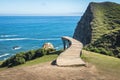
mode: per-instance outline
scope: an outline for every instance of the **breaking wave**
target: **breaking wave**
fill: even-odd
[[[11,37],[15,37],[19,35],[0,35],[1,38]]]
[[[7,38],[5,39],[0,39],[0,41],[11,41],[24,40],[36,40],[40,41],[47,40],[60,40],[60,38],[53,38],[41,39],[29,38]]]
[[[27,38],[8,38],[6,39],[0,39],[0,41],[10,41],[21,40],[27,40]]]
[[[10,55],[7,53],[6,54],[0,55],[0,58]]]

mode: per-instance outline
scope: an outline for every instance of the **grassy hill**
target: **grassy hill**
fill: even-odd
[[[71,70],[75,69],[80,72],[82,72],[81,76],[82,75],[89,75],[88,78],[89,78],[91,79],[89,80],[93,80],[94,79],[92,77],[96,78],[94,80],[117,80],[120,79],[120,75],[119,77],[120,71],[120,60],[117,58],[112,57],[103,55],[96,53],[83,50],[83,52],[82,59],[86,62],[87,66],[86,68],[85,66],[85,72],[84,70],[80,70],[84,67],[71,67],[70,69],[70,67],[66,69],[66,67],[54,67],[53,69],[53,73],[56,70],[60,70],[58,69],[62,70],[62,68],[64,73],[60,73],[62,74],[66,74],[67,76],[66,72],[68,70],[68,71]],[[3,71],[1,72],[5,75],[4,76],[9,76],[4,74],[7,72],[5,71],[7,71],[9,75],[9,70],[11,75],[12,73],[13,75],[12,70],[14,73],[14,70],[22,70],[24,68],[26,71],[26,68],[30,68],[31,67],[40,68],[40,67],[44,69],[44,68],[47,69],[49,68],[47,67],[48,65],[45,67],[44,65],[40,66],[41,63],[43,64],[43,63],[51,61],[51,62],[57,58],[58,56],[57,54],[54,54],[50,55],[46,55],[36,59],[29,61],[24,64],[8,69],[7,67],[5,68],[0,68],[0,72]],[[88,73],[90,70],[91,72],[91,67],[88,66],[90,65],[95,66],[96,70],[97,68],[97,73],[96,72],[93,74],[99,74],[98,76],[90,75],[92,73]],[[83,76],[81,80],[86,80],[87,78],[87,77],[85,77]],[[72,71],[72,73],[76,74],[77,73]],[[22,71],[18,71],[17,73],[21,72]],[[35,67],[35,66],[39,65],[38,67]],[[71,76],[68,73],[69,77]],[[94,69],[93,67],[93,71],[94,73]],[[88,70],[88,71],[87,73],[86,70]],[[62,80],[65,78],[60,79]],[[54,73],[57,74],[59,73]],[[42,74],[45,75],[47,74]],[[80,69],[78,68],[82,68]],[[66,71],[65,70],[65,72],[64,71],[65,69]],[[22,77],[24,77],[23,75]],[[80,74],[79,75],[80,77]],[[54,76],[55,78],[55,75]]]
[[[120,4],[119,4],[112,2],[105,2],[99,3],[91,2],[88,7],[86,11],[82,17],[82,18],[78,24],[78,26],[77,26],[74,34],[74,38],[80,41],[85,45],[87,45],[85,49],[88,50],[104,54],[117,57],[120,57],[120,46],[119,42],[120,38]]]
[[[23,52],[17,53],[17,54],[12,56],[4,61],[3,62],[0,62],[1,63],[0,66],[1,67],[12,67],[17,66],[23,64],[29,63],[30,64],[37,64],[39,62],[44,62],[48,61],[52,59],[54,59],[54,57],[55,57],[62,52],[62,50],[48,49],[47,50],[42,48],[34,50],[32,50],[26,51],[28,52]]]
[[[58,56],[58,54],[52,54],[50,55],[45,55],[41,57],[39,57],[35,59],[28,61],[24,64],[14,66],[14,68],[19,67],[23,67],[35,65],[47,62],[52,61],[54,61]],[[0,67],[0,71],[3,70],[4,70],[8,69],[7,65],[6,67]],[[0,61],[0,65],[2,65],[3,61]]]
[[[120,75],[120,59],[108,56],[103,55],[96,53],[83,50],[83,57],[82,55],[83,60],[89,63],[90,64],[95,65],[98,70],[98,73],[99,71],[100,75],[104,75],[109,78],[111,79],[109,80],[119,80],[120,78],[119,73]]]
[[[93,17],[94,17],[90,24],[91,24],[92,30],[93,31],[92,35],[92,39],[94,39],[91,41],[97,40],[95,39],[101,38],[102,35],[107,34],[114,30],[119,29],[120,29],[120,15],[119,17],[120,11],[120,4],[115,3],[111,2],[105,2],[101,3],[90,3],[91,9],[93,13]]]
[[[101,38],[98,39],[92,43],[86,46],[85,49],[95,52],[96,52],[107,55],[112,56],[114,56],[120,58],[120,41],[119,43],[120,37],[120,30],[118,29],[119,30],[114,30],[110,32],[107,34],[102,35]]]

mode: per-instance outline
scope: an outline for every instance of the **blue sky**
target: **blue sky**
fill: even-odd
[[[0,15],[44,15],[42,16],[49,15],[66,15],[64,16],[69,15],[67,16],[72,15],[82,15],[82,14],[85,10],[87,7],[90,1],[91,2],[102,2],[107,0],[1,0],[0,1]],[[120,3],[120,0],[108,0],[108,1],[117,2],[115,3]]]

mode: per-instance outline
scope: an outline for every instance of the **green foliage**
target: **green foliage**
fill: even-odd
[[[15,66],[20,64],[24,64],[25,62],[25,58],[23,57],[25,57],[24,53],[18,53],[20,54],[16,54],[16,55],[11,57],[3,62],[1,66],[3,67],[7,66],[10,67]]]
[[[56,50],[54,49],[50,48],[52,49],[47,49],[46,52],[47,50],[47,55],[48,55],[54,52]]]
[[[42,49],[39,49],[34,52],[36,53],[35,55],[36,59],[38,57],[42,57],[44,54]]]
[[[101,37],[101,36],[110,32],[113,30],[120,28],[120,15],[119,17],[120,11],[120,4],[115,3],[111,2],[96,3],[92,2],[90,5],[92,8],[91,7],[93,15],[93,19],[90,24],[92,29],[92,42],[95,41]]]
[[[120,58],[120,54],[119,52],[117,57]]]
[[[90,24],[92,26],[90,26],[92,31],[91,42],[91,43],[86,46],[85,47],[86,50],[88,50],[99,53],[111,56],[119,57],[120,49],[120,14],[119,16],[120,12],[120,4],[115,3],[111,2],[107,2],[97,3],[92,2],[90,5],[92,13],[93,13],[93,18]]]
[[[53,49],[47,49],[47,50],[42,48],[40,50],[39,48],[36,52],[38,56],[46,55],[48,55],[54,52],[55,51],[57,50]],[[42,54],[43,55],[41,55],[41,54]]]
[[[54,51],[51,53],[49,54],[58,54],[58,55],[64,51],[62,50],[57,50],[59,51]]]
[[[32,50],[25,53],[25,59],[26,61],[31,60],[35,58],[35,54],[36,54],[34,50]]]
[[[119,57],[120,49],[120,41],[119,43],[120,37],[120,30],[114,30],[108,34],[106,34],[102,36],[100,36],[102,37],[98,39],[94,42],[86,46],[85,49],[91,51],[103,54],[111,56]]]
[[[22,52],[18,53],[15,55],[11,57],[4,61],[1,65],[1,67],[11,67],[16,66],[22,64],[23,64],[27,61],[29,61],[35,59],[39,57],[41,57],[45,55],[54,54],[58,54],[62,51],[57,51],[53,49],[47,49],[47,50],[40,48],[42,49],[32,50],[31,50],[27,52]]]

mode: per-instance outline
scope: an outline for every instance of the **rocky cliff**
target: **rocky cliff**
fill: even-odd
[[[82,42],[85,45],[87,45],[86,49],[87,48],[89,50],[96,51],[94,52],[99,52],[105,54],[113,55],[118,56],[119,53],[120,55],[120,44],[118,43],[120,39],[120,32],[119,34],[120,28],[120,4],[115,3],[111,2],[105,2],[99,3],[91,2],[87,8],[85,12],[80,21],[79,21],[74,33],[73,37],[78,40]],[[115,39],[112,39],[113,38]]]

